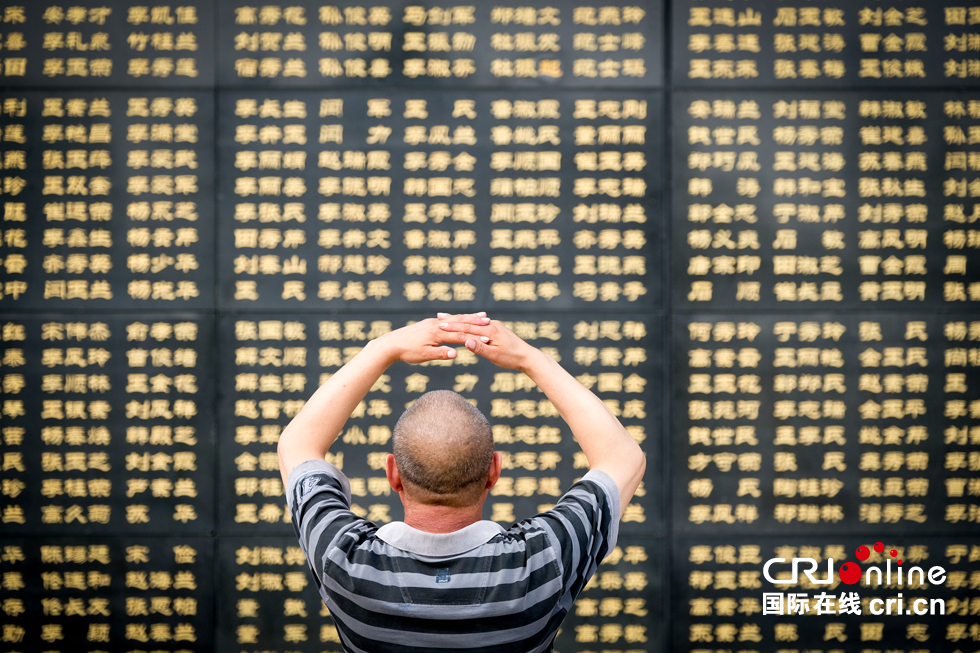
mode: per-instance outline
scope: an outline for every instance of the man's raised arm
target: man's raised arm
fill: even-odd
[[[393,362],[400,361],[415,363],[456,358],[455,349],[441,345],[452,340],[439,328],[437,319],[429,319],[393,331],[369,342],[357,355],[314,392],[303,408],[284,429],[278,444],[278,457],[284,485],[293,467],[307,460],[316,459],[323,460],[327,451],[339,435],[349,417],[374,384]],[[456,317],[473,326],[490,322],[483,314]]]
[[[645,470],[645,457],[638,445],[599,398],[583,386],[551,357],[525,342],[495,319],[485,326],[468,323],[459,316],[441,318],[440,328],[455,335],[449,342],[457,342],[501,367],[522,371],[543,391],[565,421],[588,459],[590,468],[603,471],[613,478],[620,492],[621,516],[638,486]]]

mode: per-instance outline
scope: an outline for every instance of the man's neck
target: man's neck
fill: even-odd
[[[481,520],[482,510],[482,505],[475,506],[457,507],[405,503],[405,523],[418,530],[431,533],[448,533],[457,531]]]

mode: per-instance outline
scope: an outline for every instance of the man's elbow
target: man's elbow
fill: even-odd
[[[277,450],[280,462],[285,458],[292,458],[291,454],[295,453],[299,447],[301,442],[298,431],[292,427],[292,422],[283,428],[278,439],[277,446]]]
[[[280,466],[282,466],[284,458],[288,450],[288,441],[283,432],[278,440],[277,447],[277,454]]]
[[[295,448],[288,433],[288,429],[285,429],[281,435],[277,445],[277,456],[280,470],[285,480],[291,470],[291,466],[295,464],[294,459],[295,457],[294,452]]]
[[[284,485],[288,477],[290,470],[287,466],[283,452],[281,442],[277,450],[278,463],[281,474],[284,480]]]
[[[646,460],[646,455],[641,451],[639,455],[637,456],[635,476],[638,482],[643,478],[646,468],[647,461]]]
[[[287,477],[292,468],[307,460],[324,459],[326,450],[302,438],[299,431],[291,430],[287,426],[283,431],[279,439],[277,447],[277,453],[279,465],[284,477]]]
[[[627,445],[627,449],[622,452],[622,460],[633,466],[633,477],[637,479],[641,479],[646,469],[646,455],[637,442],[631,438]]]

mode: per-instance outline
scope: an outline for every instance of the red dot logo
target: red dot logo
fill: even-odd
[[[844,583],[850,585],[856,584],[861,579],[861,568],[856,563],[848,562],[840,566],[838,573],[840,580]]]
[[[881,542],[876,542],[874,546],[874,550],[879,553],[882,553],[884,550],[884,544]]]
[[[861,561],[866,561],[870,556],[870,550],[867,546],[861,545],[856,550],[856,557]]]

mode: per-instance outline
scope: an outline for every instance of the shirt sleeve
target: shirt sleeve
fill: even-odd
[[[351,493],[348,479],[336,466],[323,460],[315,459],[301,463],[292,470],[287,481],[286,496],[292,523],[300,544],[313,572],[315,582],[320,588],[328,551],[338,538],[351,528],[368,522],[351,512]]]
[[[564,593],[563,602],[571,603],[583,589],[599,564],[615,546],[618,536],[620,509],[620,494],[614,480],[605,471],[591,470],[561,497],[554,508],[535,517],[533,521],[544,527],[553,545],[556,549],[561,566]]]

